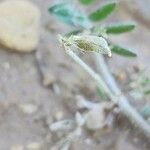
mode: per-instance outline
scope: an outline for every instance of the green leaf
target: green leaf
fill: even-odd
[[[80,27],[88,28],[89,26],[89,24],[88,20],[84,14],[80,11],[73,5],[72,5],[69,3],[59,3],[55,4],[49,8],[49,12],[52,14],[53,14],[61,21],[67,24]]]
[[[115,54],[121,55],[127,57],[136,57],[137,55],[131,51],[125,48],[121,47],[117,45],[111,45],[110,47],[112,52],[117,53]]]
[[[106,33],[109,34],[118,34],[131,31],[132,30],[136,27],[135,26],[134,24],[119,24],[121,25],[117,24],[119,25],[114,25],[106,27]]]
[[[56,4],[52,6],[49,8],[49,12],[56,15],[59,19],[66,23],[71,24],[72,24],[72,21],[70,19],[72,16],[70,10],[70,8],[66,5],[68,4],[62,3],[58,3],[60,4]]]
[[[147,90],[145,91],[144,92],[145,95],[150,95],[150,90]]]
[[[112,3],[109,3],[105,5],[98,9],[94,12],[89,15],[89,19],[92,21],[99,21],[104,19],[109,15],[112,13],[115,8],[116,4],[115,2],[110,2]]]
[[[90,4],[95,0],[79,0],[80,3],[86,5]]]

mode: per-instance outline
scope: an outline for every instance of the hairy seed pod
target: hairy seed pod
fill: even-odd
[[[87,52],[96,52],[104,54],[108,54],[108,56],[111,56],[111,51],[106,40],[102,37],[100,37],[88,35],[84,36],[85,35],[81,36],[73,36],[72,39],[74,46],[75,46],[80,50]]]

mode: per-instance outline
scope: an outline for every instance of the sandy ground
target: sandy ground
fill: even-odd
[[[88,75],[77,65],[68,58],[59,47],[58,42],[56,39],[56,33],[61,33],[71,29],[58,22],[48,14],[47,7],[51,4],[50,0],[42,1],[44,0],[34,0],[34,1],[40,9],[42,13],[42,21],[41,38],[38,49],[34,52],[29,54],[21,54],[8,51],[1,48],[0,51],[0,150],[23,150],[15,147],[23,146],[25,150],[28,149],[30,144],[35,142],[40,145],[40,150],[50,150],[52,145],[58,140],[61,135],[56,135],[50,132],[49,126],[54,120],[73,117],[77,107],[74,105],[75,95],[81,94],[82,95],[89,99],[96,100],[95,92],[96,85]],[[127,119],[123,118],[121,122],[117,122],[112,131],[101,133],[89,133],[85,132],[81,138],[73,143],[72,150],[126,150],[124,149],[133,150],[149,150],[150,146],[150,143],[131,126]],[[134,70],[134,66],[144,66],[149,67],[150,63],[149,59],[150,55],[149,48],[150,44],[149,39],[150,39],[149,28],[143,26],[140,21],[139,25],[135,31],[131,33],[116,37],[112,37],[115,42],[119,42],[132,48],[136,51],[139,57],[135,59],[128,59],[116,56],[109,60],[110,70],[115,74],[121,71],[125,72],[127,78],[122,82],[120,84],[123,90],[128,89],[124,86],[128,83],[127,79],[129,79]],[[131,20],[138,21],[133,17],[128,14],[125,14],[124,10],[118,9],[115,14],[111,17],[110,22],[116,20],[120,21]],[[95,67],[93,62],[90,57],[90,55],[87,55],[82,58],[92,66]],[[42,84],[48,80],[52,80],[52,86],[47,87]],[[31,105],[31,111],[24,110],[24,106],[28,106]],[[114,17],[116,14],[118,17]]]

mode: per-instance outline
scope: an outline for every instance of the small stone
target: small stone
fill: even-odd
[[[93,109],[88,112],[85,124],[86,124],[86,127],[90,130],[95,130],[100,129],[104,127],[104,119],[105,121],[104,113],[101,109],[97,108],[95,109]]]
[[[87,128],[87,129],[92,130],[96,130],[104,128],[107,124],[108,123],[107,120],[108,114],[107,116],[106,110],[111,110],[112,108],[110,107],[114,107],[109,103],[107,102],[103,102],[101,103],[95,107],[94,106],[91,110],[87,112],[85,120],[85,124]]]
[[[63,131],[64,130],[65,131],[70,130],[74,128],[75,128],[76,124],[75,121],[67,119],[66,120],[58,121],[54,123],[53,123],[49,126],[50,130],[54,132],[55,131]]]
[[[59,111],[55,113],[54,117],[57,121],[63,119],[64,114],[63,113],[62,111]]]
[[[50,74],[46,75],[43,77],[43,85],[47,87],[52,85],[56,80],[56,77],[54,75]]]
[[[0,44],[5,47],[12,50],[22,52],[29,52],[35,50],[38,44],[39,38],[40,17],[40,12],[39,10],[32,2],[24,0],[17,0],[9,1],[8,0],[0,2]]]
[[[17,145],[13,145],[10,149],[11,150],[24,150],[24,146],[20,144],[15,144]]]
[[[127,75],[125,71],[121,70],[118,71],[114,73],[114,74],[119,81],[123,83],[127,80]]]
[[[19,108],[23,113],[28,114],[32,114],[36,112],[37,110],[37,106],[32,104],[23,104],[19,105]]]
[[[41,144],[42,143],[34,142],[33,143],[29,143],[27,146],[27,150],[40,150]]]

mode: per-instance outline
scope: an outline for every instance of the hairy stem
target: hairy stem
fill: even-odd
[[[69,50],[66,51],[69,56],[77,63],[90,75],[91,75],[92,78],[98,83],[99,87],[100,88],[105,91],[105,92],[109,97],[110,98],[114,97],[112,94],[111,90],[109,89],[103,80],[100,75],[99,76],[96,72],[92,71],[94,70],[92,69],[78,57],[73,51]],[[118,101],[115,100],[114,102],[116,103]]]
[[[135,125],[141,129],[146,136],[150,139],[150,127],[148,124],[139,114],[129,103],[125,96],[123,95],[115,82],[113,78],[109,72],[105,63],[103,59],[102,58],[104,57],[100,57],[101,61],[103,61],[103,63],[102,64],[98,64],[102,62],[97,62],[99,67],[101,67],[101,71],[103,71],[103,77],[104,75],[106,82],[107,80],[107,85],[104,81],[103,78],[99,75],[78,57],[74,52],[70,50],[69,52],[69,50],[65,52],[77,63],[90,75],[105,92],[113,102],[118,104],[118,105],[122,111],[130,120]]]
[[[105,62],[104,57],[100,54],[94,54],[94,59],[96,63],[97,67],[102,75],[105,81],[113,93],[113,94],[117,96],[118,95],[120,95],[119,99],[118,104],[123,113],[130,119],[133,124],[137,126],[150,138],[150,127],[149,125],[143,118],[129,103],[127,99],[122,93],[120,89],[115,81],[108,68]]]
[[[108,68],[106,63],[105,62],[104,58],[101,54],[97,53],[94,53],[93,58],[94,56],[95,63],[99,72],[100,72],[104,79],[106,83],[109,87],[112,92],[116,95],[121,95],[121,93],[120,89],[115,81]]]

